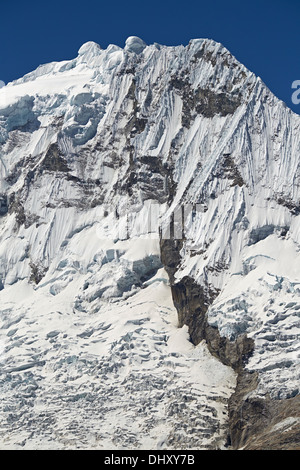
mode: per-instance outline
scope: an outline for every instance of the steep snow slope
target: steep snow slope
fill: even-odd
[[[246,335],[254,344],[244,368],[258,380],[246,396],[263,400],[289,400],[299,395],[299,202],[299,118],[274,97],[261,80],[241,65],[222,45],[206,39],[191,40],[187,47],[147,46],[140,38],[130,37],[123,48],[111,45],[105,50],[93,42],[83,44],[74,60],[44,65],[0,90],[0,199],[1,357],[2,447],[59,447],[150,448],[214,448],[225,444],[228,431],[227,404],[242,370],[233,368],[229,359],[214,351],[208,333],[203,333],[201,317],[231,345]],[[185,292],[187,279],[200,286],[192,306],[186,298],[177,303],[178,292]],[[291,409],[292,428],[300,410]],[[163,240],[170,241],[171,257],[167,254]]]
[[[178,329],[166,276],[161,268],[147,286],[117,300],[98,301],[98,312],[84,311],[74,312],[74,293],[81,288],[80,277],[53,299],[45,286],[34,292],[21,282],[16,291],[13,286],[7,290],[8,301],[2,300],[3,316],[7,319],[3,326],[3,344],[7,346],[2,361],[1,392],[1,448],[26,449],[69,449],[92,448],[108,449],[200,448],[222,445],[226,431],[226,402],[235,382],[234,373],[209,354],[204,344],[194,347],[189,341],[186,327]],[[115,280],[113,276],[108,280],[113,284]],[[20,297],[12,302],[11,297]]]

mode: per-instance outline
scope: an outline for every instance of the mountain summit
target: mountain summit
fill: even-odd
[[[1,393],[0,447],[14,449],[137,449],[299,449],[299,400],[300,224],[300,119],[222,45],[207,39],[194,39],[186,46],[147,45],[142,39],[131,35],[123,48],[110,44],[105,50],[93,42],[84,43],[75,59],[42,65],[32,72],[0,89],[0,331]]]

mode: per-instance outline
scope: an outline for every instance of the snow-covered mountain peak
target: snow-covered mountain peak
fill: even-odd
[[[127,38],[125,42],[125,50],[128,51],[136,53],[136,54],[140,54],[145,48],[147,46],[145,42],[140,38],[136,36],[131,36]]]
[[[88,41],[82,45],[78,51],[78,55],[81,56],[87,54],[95,55],[99,55],[102,49],[100,45],[92,41]]]
[[[95,411],[104,409],[103,437],[89,427],[96,448],[101,441],[112,446],[169,446],[216,447],[225,442],[227,403],[237,383],[236,394],[242,404],[245,381],[250,400],[262,400],[264,408],[277,410],[298,395],[299,360],[298,319],[300,229],[299,225],[300,119],[269,91],[263,82],[236,60],[224,46],[209,39],[192,39],[187,46],[146,45],[143,40],[131,35],[123,48],[112,44],[104,50],[92,41],[84,44],[75,59],[46,64],[0,90],[0,338],[4,393],[3,432],[14,446],[21,444],[11,427],[11,414],[24,422],[22,437],[27,446],[48,442],[46,432],[31,440],[33,415],[41,427],[46,409],[54,423],[49,440],[54,447],[62,443],[52,436],[60,434],[72,448],[72,424],[79,410],[93,424]],[[148,429],[147,410],[151,408],[151,425],[145,440],[132,427],[132,434],[118,431],[118,418],[123,430],[131,428],[138,415],[142,429]],[[71,430],[65,433],[56,419],[56,408],[63,409]],[[187,400],[180,398],[187,385],[191,390]],[[120,413],[120,395],[129,414]],[[28,410],[22,410],[23,395],[28,396]],[[70,408],[62,405],[66,396],[72,396]],[[56,383],[52,409],[50,385]],[[19,389],[20,401],[13,401],[14,390]],[[136,398],[136,403],[128,402],[130,390]],[[73,429],[81,436],[81,422]],[[196,413],[195,424],[188,418]]]

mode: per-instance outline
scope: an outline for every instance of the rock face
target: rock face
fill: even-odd
[[[186,46],[147,45],[134,35],[127,39],[124,49],[111,44],[104,50],[94,42],[83,44],[74,60],[46,64],[0,90],[0,304],[1,415],[0,440],[2,448],[166,448],[299,449],[299,343],[300,150],[300,119],[269,91],[262,81],[242,65],[222,45],[207,39],[194,39]]]
[[[260,375],[255,371],[248,372],[245,368],[249,358],[255,351],[255,342],[245,334],[238,336],[233,342],[220,334],[217,328],[210,325],[207,320],[207,310],[218,294],[206,290],[189,277],[184,277],[178,283],[174,282],[174,274],[178,257],[177,243],[169,240],[161,245],[162,259],[166,266],[171,280],[172,297],[179,316],[179,326],[185,324],[189,326],[189,333],[194,344],[198,344],[204,340],[208,346],[208,350],[224,364],[233,368],[237,374],[237,382],[235,391],[228,401],[229,417],[229,438],[230,446],[234,449],[257,450],[299,450],[299,425],[300,419],[299,394],[292,398],[277,400],[272,399],[268,396],[262,398],[255,396],[251,397],[251,393],[257,389]]]

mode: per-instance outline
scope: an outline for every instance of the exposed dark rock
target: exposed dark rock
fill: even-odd
[[[45,275],[48,269],[43,266],[30,262],[31,273],[30,276],[29,281],[32,282],[37,285],[42,279]]]
[[[132,102],[133,110],[124,129],[125,134],[130,136],[131,138],[140,133],[144,131],[147,123],[147,119],[140,115],[140,106],[137,99],[136,94],[136,81],[134,77],[130,86],[127,94],[125,98],[125,103],[128,100]]]
[[[8,210],[8,203],[7,196],[5,195],[0,195],[0,216],[3,216],[7,214]]]
[[[272,400],[267,396],[262,398],[256,397],[246,396],[257,387],[259,377],[257,373],[250,374],[249,372],[243,371],[238,376],[236,389],[229,401],[229,422],[230,428],[231,444],[234,449],[255,450],[300,450],[300,430],[299,426],[300,410],[300,399],[299,394],[295,397],[283,400]]]
[[[175,284],[174,283],[174,275],[178,267],[181,260],[180,253],[182,246],[182,240],[176,240],[169,238],[166,239],[160,238],[160,244],[161,260],[169,276],[171,285]]]
[[[52,143],[49,147],[42,162],[41,161],[40,169],[46,171],[55,172],[59,171],[60,172],[66,172],[70,171],[70,170],[58,147],[57,143]]]
[[[32,169],[34,166],[36,162],[34,158],[30,155],[20,159],[12,168],[9,174],[5,177],[5,181],[10,185],[12,185],[16,183],[24,170],[24,168],[28,169],[28,175],[32,175],[35,173]],[[29,176],[25,176],[25,182],[26,184],[29,180]]]
[[[232,186],[233,186],[237,185],[241,187],[245,184],[240,172],[232,157],[231,156],[227,156],[224,160],[222,166],[223,173],[225,177],[231,180],[232,180]]]
[[[188,325],[191,339],[194,344],[197,344],[201,341],[206,338],[207,323],[206,318],[206,312],[209,306],[219,293],[207,286],[205,288],[199,285],[190,277],[186,276],[178,282],[172,284],[171,288],[174,305],[177,310],[178,314],[179,328],[184,325]]]
[[[140,118],[135,115],[133,115],[129,121],[125,128],[125,132],[131,136],[129,137],[134,137],[135,135],[140,133],[144,131],[145,127],[146,127],[147,119],[143,118],[140,117]]]
[[[200,114],[207,118],[211,118],[218,114],[222,116],[225,116],[229,114],[233,114],[241,104],[241,97],[237,95],[233,95],[225,92],[216,93],[208,88],[197,88],[196,90],[192,89],[188,79],[183,76],[181,77],[175,76],[170,82],[170,88],[175,90],[181,96],[183,104],[182,113],[182,125],[185,127],[189,127],[192,119],[193,113]]]
[[[297,203],[288,198],[278,197],[276,200],[278,204],[283,206],[287,208],[291,213],[291,214],[296,215],[296,216],[300,214],[300,201]]]
[[[169,239],[165,240],[161,239],[160,243],[161,251],[161,259],[169,275],[174,305],[177,309],[179,326],[188,325],[191,341],[196,345],[204,339],[210,352],[224,364],[233,368],[237,375],[237,382],[235,391],[228,401],[229,421],[229,430],[227,446],[233,449],[258,450],[300,450],[300,437],[299,422],[294,418],[300,418],[300,395],[284,400],[273,400],[268,397],[249,396],[257,387],[260,375],[256,372],[251,373],[244,369],[254,349],[254,341],[245,334],[240,335],[233,341],[221,336],[217,328],[209,325],[206,314],[209,306],[219,293],[208,286],[200,286],[191,278],[187,276],[175,283],[175,274],[181,260],[180,253],[182,246],[182,240]],[[286,421],[286,430],[282,434],[281,425],[273,427],[289,417],[292,421]]]
[[[10,196],[9,200],[8,211],[10,213],[15,213],[16,221],[17,225],[20,226],[26,223],[26,217],[24,207],[19,198],[14,192]]]
[[[117,191],[124,192],[132,196],[135,191],[140,191],[141,200],[154,199],[159,203],[171,202],[176,186],[176,184],[173,179],[173,173],[168,164],[163,164],[160,158],[149,156],[142,156],[141,158],[134,160],[131,147],[127,149],[130,151],[129,160],[129,166],[121,186],[119,185],[114,189]]]
[[[201,114],[205,117],[210,118],[219,113],[221,116],[225,116],[229,114],[233,114],[240,105],[241,101],[240,97],[235,97],[229,94],[225,93],[215,93],[208,89],[204,89],[198,88],[195,93],[196,106],[195,108],[197,113]]]

